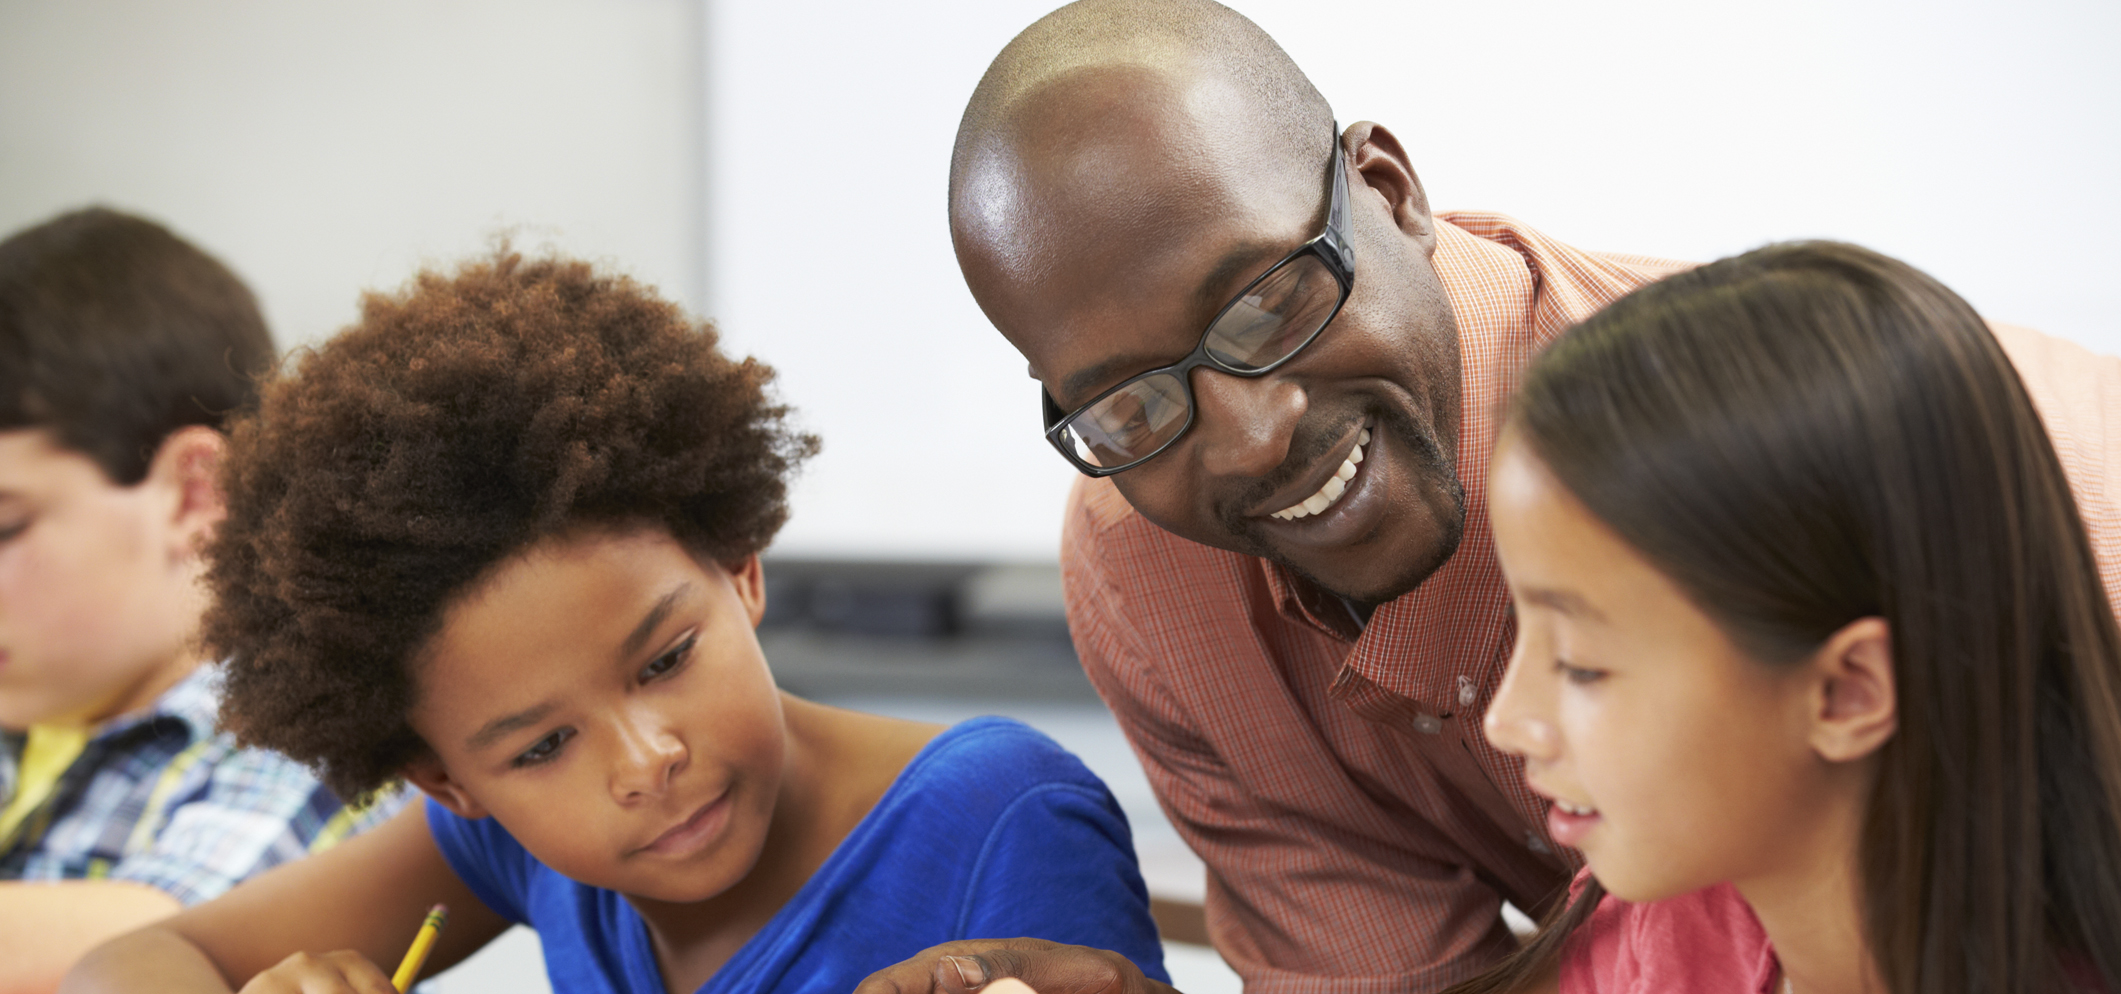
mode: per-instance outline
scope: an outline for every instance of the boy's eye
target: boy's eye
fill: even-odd
[[[696,636],[687,636],[682,642],[644,667],[640,674],[643,682],[665,675],[679,668],[687,661],[696,641]]]
[[[1570,683],[1582,685],[1594,683],[1607,676],[1605,671],[1583,668],[1570,665],[1564,661],[1558,660],[1554,663],[1556,668]]]
[[[556,757],[564,743],[573,737],[573,730],[563,728],[550,733],[515,758],[511,764],[518,768],[539,765]]]

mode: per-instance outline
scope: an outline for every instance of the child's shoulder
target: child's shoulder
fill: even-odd
[[[1740,976],[1750,985],[1744,990],[1760,990],[1775,976],[1774,955],[1766,933],[1743,898],[1728,884],[1720,884],[1655,902],[1629,902],[1607,894],[1593,914],[1569,939],[1559,987],[1563,994],[1647,994],[1664,991],[1715,989]]]
[[[1076,788],[1107,794],[1104,784],[1075,756],[1042,732],[1014,719],[988,716],[967,720],[938,733],[906,766],[893,793],[919,793],[943,788],[963,802],[975,799],[1005,803],[1024,794],[1046,788]]]

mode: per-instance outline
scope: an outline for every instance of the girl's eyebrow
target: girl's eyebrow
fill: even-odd
[[[1580,595],[1572,591],[1543,588],[1533,588],[1524,591],[1523,597],[1528,602],[1549,608],[1562,614],[1597,621],[1606,621],[1605,616]]]
[[[622,644],[618,654],[623,659],[635,655],[669,616],[680,599],[692,591],[693,585],[687,581],[682,582],[667,593],[652,607]]]
[[[497,718],[485,724],[467,740],[466,747],[468,751],[476,752],[485,749],[503,736],[538,723],[558,705],[554,702],[547,701],[518,712]]]

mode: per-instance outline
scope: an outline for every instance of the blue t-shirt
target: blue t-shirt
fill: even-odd
[[[1105,786],[1074,757],[1042,734],[1013,720],[983,717],[947,729],[923,748],[878,802],[795,896],[703,986],[699,994],[845,993],[873,972],[945,941],[973,938],[1033,937],[1118,951],[1158,980],[1168,980],[1125,817]],[[427,815],[435,841],[453,869],[489,907],[539,933],[550,979],[557,991],[661,994],[664,987],[645,924],[621,894],[574,882],[541,864],[492,819],[465,821],[430,801]]]

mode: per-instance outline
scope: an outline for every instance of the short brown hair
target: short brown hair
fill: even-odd
[[[99,207],[64,214],[0,241],[0,429],[47,428],[67,447],[92,458],[116,485],[140,482],[164,438],[180,428],[201,424],[220,428],[228,415],[255,400],[255,377],[273,362],[274,346],[252,293],[226,266],[154,222]]]
[[[785,424],[787,409],[769,397],[770,367],[721,353],[715,331],[633,281],[558,257],[529,260],[504,249],[447,273],[424,271],[403,292],[366,296],[359,322],[266,381],[259,411],[233,424],[227,485],[230,512],[208,554],[215,603],[206,620],[207,641],[230,659],[221,721],[243,740],[308,762],[342,797],[355,798],[390,783],[407,763],[429,752],[405,719],[416,700],[413,669],[449,605],[506,559],[547,537],[585,526],[647,524],[663,527],[696,555],[729,564],[762,550],[786,519],[786,477],[817,445]]]

